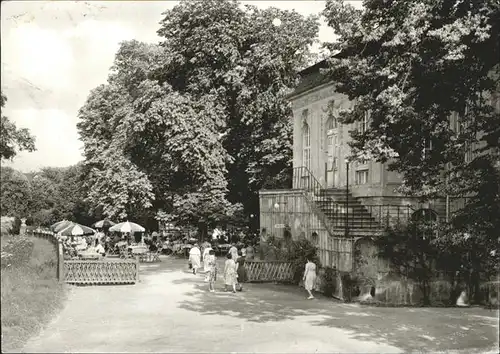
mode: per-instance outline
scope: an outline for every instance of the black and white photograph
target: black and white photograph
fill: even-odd
[[[1,2],[1,122],[0,129],[1,353],[422,353],[491,354],[499,352],[500,224],[500,0],[308,0],[254,1],[234,0],[120,1],[10,0]]]

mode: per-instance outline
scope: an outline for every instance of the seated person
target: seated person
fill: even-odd
[[[81,237],[75,248],[78,250],[83,250],[87,249],[87,242],[85,238],[86,237]]]
[[[95,252],[101,254],[103,256],[105,256],[105,250],[101,243],[99,242],[98,242],[95,248]]]
[[[150,243],[149,246],[149,251],[154,252],[156,252],[158,249],[158,247],[156,243]]]

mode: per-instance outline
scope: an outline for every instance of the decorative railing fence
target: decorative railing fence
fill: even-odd
[[[139,259],[112,259],[104,258],[100,260],[65,260],[64,255],[62,242],[57,238],[55,234],[47,230],[36,229],[32,231],[32,236],[40,238],[47,239],[55,245],[56,249],[58,268],[58,273],[57,275],[59,282],[78,285],[117,284],[136,284],[139,280]]]
[[[292,263],[288,262],[278,261],[245,261],[245,267],[247,271],[248,281],[251,282],[275,282],[273,281],[287,282],[292,281],[294,276],[294,271]]]
[[[139,278],[139,260],[103,259],[105,260],[64,260],[64,281],[69,284],[131,284],[138,282]]]

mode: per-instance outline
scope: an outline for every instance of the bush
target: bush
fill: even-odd
[[[33,217],[28,217],[25,222],[26,226],[32,226],[34,225],[34,221]]]
[[[29,261],[33,251],[33,242],[27,237],[5,237],[2,241],[2,251],[1,264],[2,268],[12,266],[18,266],[26,263]]]
[[[329,296],[329,297],[333,296],[336,290],[337,276],[337,272],[335,268],[329,267],[325,267],[324,269],[323,280],[324,288],[323,286],[324,295]]]
[[[4,260],[5,248],[13,249],[18,254],[24,250],[24,255],[30,254],[28,262],[13,263],[8,267],[1,267],[1,301],[2,305],[1,320],[1,326],[2,336],[1,340],[2,352],[20,352],[27,340],[38,332],[51,319],[55,312],[61,309],[65,298],[65,287],[57,281],[57,260],[54,245],[47,240],[34,238],[29,248],[27,241],[19,241],[25,238],[16,237],[4,242],[5,236],[2,240],[3,247],[2,252],[2,265]]]
[[[14,235],[18,235],[20,234],[20,230],[22,223],[20,219],[21,218],[15,217],[14,222],[11,229],[11,234]]]
[[[307,258],[316,264],[317,268],[321,267],[320,261],[317,255],[317,247],[313,245],[310,241],[304,239],[300,240],[280,239],[271,235],[268,239],[267,243],[270,249],[268,253],[273,253],[276,259],[279,260],[291,262],[294,272],[294,283],[298,284],[302,279],[304,272]]]

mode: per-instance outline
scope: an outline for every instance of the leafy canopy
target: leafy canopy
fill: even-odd
[[[304,18],[297,13],[272,8],[261,10],[251,6],[241,7],[237,1],[210,0],[206,1],[185,1],[165,12],[158,33],[163,39],[159,46],[132,41],[122,43],[107,83],[93,90],[80,112],[79,131],[85,146],[85,160],[90,172],[87,179],[92,203],[103,207],[105,215],[126,218],[142,211],[158,212],[156,216],[166,221],[203,222],[220,221],[232,216],[242,207],[238,204],[243,202],[248,213],[257,214],[258,189],[282,176],[281,172],[291,164],[291,134],[290,109],[284,95],[296,84],[296,72],[309,58],[308,46],[313,43],[318,27],[316,18]],[[271,24],[275,18],[280,18],[283,24],[278,28]]]
[[[355,102],[352,108],[342,113],[342,119],[347,123],[360,122],[369,111],[369,127],[364,133],[353,132],[353,157],[389,162],[389,167],[404,176],[403,192],[425,198],[449,195],[453,197],[470,197],[443,234],[447,244],[462,244],[463,235],[470,232],[486,253],[496,248],[500,223],[500,109],[499,105],[500,49],[500,4],[497,0],[474,1],[445,0],[401,1],[366,0],[363,10],[358,10],[340,0],[328,0],[323,13],[328,23],[339,34],[339,40],[327,46],[340,54],[331,60],[327,73],[338,85],[338,91],[347,95]]]
[[[18,151],[23,151],[23,150],[31,152],[36,150],[35,147],[35,138],[30,133],[28,129],[24,128],[18,129],[15,124],[7,117],[2,114],[1,116],[0,133],[1,138],[0,141],[0,159],[13,159]],[[2,112],[7,101],[7,97],[2,93],[0,95],[0,100]]]

